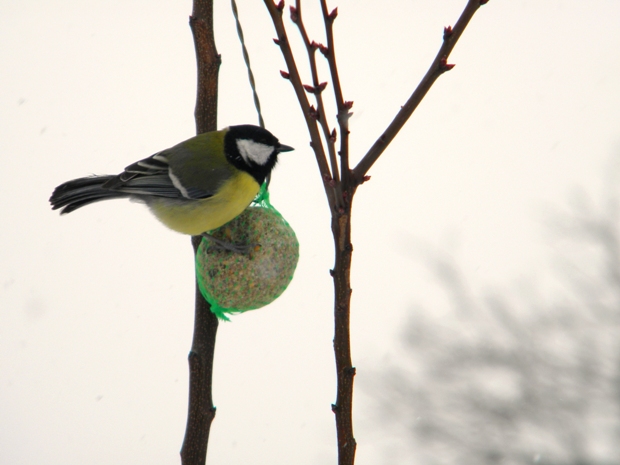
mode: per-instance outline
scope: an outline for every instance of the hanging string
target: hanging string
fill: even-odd
[[[265,128],[265,124],[262,116],[259,98],[256,89],[256,85],[250,64],[250,60],[245,43],[242,29],[238,14],[237,6],[235,0],[231,0],[232,11],[235,18],[238,35],[241,43],[243,55],[246,65],[248,71],[248,75],[253,94],[254,101],[257,112],[260,127]]]

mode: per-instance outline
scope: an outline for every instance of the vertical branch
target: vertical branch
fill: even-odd
[[[355,187],[350,187],[346,192],[348,200],[345,209],[332,218],[332,230],[335,248],[335,265],[331,273],[334,283],[334,338],[333,342],[337,376],[337,393],[336,402],[331,407],[335,415],[338,451],[338,465],[353,465],[355,460],[356,442],[353,433],[352,407],[353,403],[353,382],[356,371],[352,364],[350,337],[350,303],[352,290],[350,283],[350,275],[353,247],[351,241],[351,203]]]
[[[214,37],[213,22],[213,0],[194,0],[192,14],[190,18],[190,26],[193,35],[197,62],[197,97],[195,110],[196,130],[197,134],[217,130],[217,110],[218,76],[221,58],[216,49]]]
[[[332,407],[336,421],[339,465],[353,465],[355,460],[356,442],[353,433],[352,408],[355,369],[352,365],[350,338],[350,302],[352,293],[350,278],[353,248],[351,242],[351,217],[353,197],[358,186],[368,179],[367,172],[408,119],[440,74],[454,67],[446,63],[448,56],[476,10],[489,0],[469,0],[454,28],[449,27],[444,30],[444,42],[427,74],[385,132],[363,158],[354,170],[349,169],[349,130],[348,123],[353,102],[344,100],[336,62],[333,25],[338,13],[336,8],[329,13],[326,0],[320,0],[327,41],[327,47],[310,41],[302,21],[301,0],[296,0],[296,7],[291,7],[291,19],[298,26],[308,54],[313,82],[311,86],[302,84],[282,21],[283,0],[276,5],[273,0],[264,0],[278,35],[277,42],[290,72],[282,75],[290,79],[305,117],[327,194],[332,216],[331,223],[335,249],[335,267],[330,272],[334,282],[334,349],[337,373],[337,398]],[[324,54],[328,61],[337,109],[337,118],[340,130],[340,179],[338,179],[337,162],[333,156],[335,133],[329,134],[321,93],[328,84],[319,82],[314,54],[317,48]],[[334,178],[325,177],[329,171],[316,121],[320,123],[327,140]],[[316,95],[319,112],[309,105],[304,89]],[[334,189],[328,189],[329,182]]]
[[[309,38],[303,22],[301,0],[296,0],[296,6],[291,8],[291,19],[298,27],[308,54],[312,79],[312,88],[314,92],[317,104],[317,117],[323,131],[324,137],[327,143],[329,155],[333,178],[337,184],[340,180],[339,170],[335,150],[335,133],[330,132],[322,96],[322,93],[327,83],[320,83],[316,61],[316,50],[320,49],[323,54],[326,47],[313,41],[311,42]]]
[[[210,306],[203,298],[196,283],[195,318],[192,346],[188,358],[190,375],[188,409],[188,415],[185,436],[180,454],[183,465],[205,465],[210,429],[216,410],[213,404],[212,389],[213,362],[218,322],[217,318],[210,310]],[[197,98],[195,110],[196,130],[198,134],[215,130],[217,129],[217,110],[218,76],[221,60],[215,46],[213,27],[213,0],[194,0],[190,24],[194,40],[197,63]],[[201,240],[201,236],[196,236],[191,238],[195,255]]]
[[[211,425],[216,413],[212,397],[212,380],[214,353],[218,323],[217,317],[210,310],[209,304],[206,302],[197,287],[196,296],[194,330],[192,345],[188,358],[190,372],[188,414],[185,435],[181,451],[181,464],[186,465],[204,465],[206,461],[206,455]],[[200,242],[201,237],[193,237],[192,241],[195,251]]]
[[[332,175],[326,157],[319,130],[317,126],[316,111],[310,104],[307,98],[295,61],[288,39],[282,18],[282,11],[284,7],[284,2],[283,0],[277,5],[271,0],[263,0],[271,17],[278,37],[273,41],[279,46],[288,68],[288,72],[281,72],[283,77],[290,80],[296,95],[308,128],[311,139],[311,146],[315,154],[329,205],[332,212],[335,210],[336,201]]]
[[[332,406],[336,422],[339,465],[354,465],[356,443],[353,432],[352,410],[354,369],[352,362],[350,343],[350,299],[351,295],[350,274],[352,254],[351,233],[351,201],[357,185],[351,183],[343,184],[338,177],[338,168],[336,160],[332,159],[334,178],[326,179],[324,170],[328,169],[322,145],[320,155],[317,151],[317,143],[321,143],[317,122],[321,125],[333,153],[336,132],[330,135],[321,95],[327,84],[319,81],[315,58],[315,52],[317,48],[326,56],[332,68],[332,79],[338,79],[331,32],[328,32],[328,47],[323,46],[310,41],[304,26],[301,14],[301,2],[297,1],[295,8],[291,8],[291,18],[297,25],[307,50],[310,63],[313,85],[303,85],[298,73],[282,20],[283,1],[276,5],[271,0],[264,0],[268,9],[278,35],[277,41],[289,69],[288,77],[293,85],[303,112],[306,117],[312,141],[324,182],[328,179],[331,189],[326,188],[332,214],[332,228],[335,250],[335,264],[331,274],[334,280],[335,299],[334,306],[334,348],[337,376],[337,392],[336,401]],[[348,158],[348,122],[350,102],[343,102],[339,81],[335,83],[340,128],[346,128],[341,138],[341,170],[343,178],[348,178],[348,159],[342,157],[343,152]],[[304,90],[316,95],[319,114],[310,107]],[[335,15],[328,13],[330,23],[329,31]],[[335,198],[330,198],[329,194],[336,194]]]
[[[337,107],[337,119],[340,129],[341,137],[340,141],[341,173],[341,177],[345,185],[345,190],[348,186],[349,182],[349,135],[348,122],[351,115],[350,111],[353,101],[344,102],[338,71],[335,53],[335,46],[333,32],[333,24],[337,16],[337,8],[328,13],[326,0],[321,0],[321,8],[324,20],[327,42],[327,47],[322,51],[326,57],[328,61],[334,91],[334,95]]]

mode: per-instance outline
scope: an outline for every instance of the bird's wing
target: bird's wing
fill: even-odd
[[[187,186],[183,185],[174,173],[167,156],[170,149],[155,154],[126,167],[122,173],[105,183],[104,188],[133,195],[143,195],[181,199],[203,199],[213,196],[221,183],[228,179],[230,173],[226,170],[215,179],[213,172],[206,172],[200,186],[193,185]]]

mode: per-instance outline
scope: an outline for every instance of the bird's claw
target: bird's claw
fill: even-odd
[[[260,249],[260,244],[238,244],[219,239],[207,233],[203,233],[201,236],[212,242],[214,249],[224,250],[240,254],[247,255],[251,253]]]

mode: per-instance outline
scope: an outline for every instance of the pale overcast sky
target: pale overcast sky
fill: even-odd
[[[188,19],[192,1],[0,0],[0,151],[3,163],[0,172],[0,291],[0,465],[178,464],[187,408],[187,354],[191,343],[194,289],[190,239],[164,229],[142,206],[123,201],[100,203],[61,218],[46,202],[55,185],[79,176],[120,172],[126,165],[194,135],[195,59]],[[615,0],[492,0],[476,14],[449,60],[457,66],[440,78],[404,129],[371,171],[372,180],[359,189],[354,207],[353,356],[357,367],[355,413],[359,465],[381,464],[380,431],[373,431],[373,399],[363,391],[372,367],[394,355],[399,328],[415,303],[441,312],[446,299],[423,258],[425,250],[440,250],[456,259],[474,286],[507,288],[524,277],[552,287],[552,272],[547,269],[555,248],[545,234],[547,212],[565,205],[576,186],[598,200],[607,182],[617,176],[620,153],[620,3]],[[276,36],[262,2],[238,1],[268,128],[297,151],[282,155],[272,181],[272,201],[297,232],[302,253],[296,276],[285,294],[271,306],[236,317],[220,327],[216,349],[214,398],[218,410],[210,441],[208,464],[335,464],[335,431],[330,404],[336,399],[332,345],[332,289],[328,271],[333,261],[328,211],[305,126],[289,83],[278,75],[286,67],[272,38]],[[344,97],[355,102],[351,124],[352,160],[357,160],[380,134],[423,75],[439,47],[444,26],[454,24],[466,0],[341,0],[335,29]],[[219,126],[257,122],[228,1],[216,2],[216,41],[223,60],[220,76]],[[304,12],[312,39],[324,41],[315,2],[307,1]],[[286,19],[289,35],[297,40],[296,31]]]

